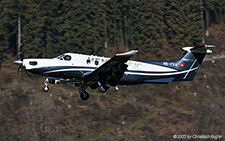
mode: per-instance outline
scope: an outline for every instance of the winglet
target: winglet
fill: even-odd
[[[128,52],[117,54],[115,55],[117,56],[132,56],[138,52],[137,50],[133,50]]]

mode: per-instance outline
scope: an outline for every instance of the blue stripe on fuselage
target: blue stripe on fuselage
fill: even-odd
[[[43,74],[43,76],[45,72],[46,73],[52,71],[60,70],[65,69],[81,69],[79,70],[86,69],[95,69],[98,67],[90,67],[76,66],[50,66],[48,67],[44,67],[38,68],[27,70],[28,71],[33,72],[31,73]]]
[[[75,66],[56,66],[52,67],[45,67],[37,68],[29,70],[27,70],[33,73],[42,74],[46,74],[44,73],[48,74],[48,72],[50,73],[55,71],[60,72],[60,70],[67,69],[71,69],[71,71],[75,71],[72,69],[81,69],[78,71],[82,71],[86,69],[93,69],[93,70],[97,68],[98,67],[91,67]],[[163,72],[147,71],[143,71],[131,70],[127,70],[126,72],[141,73],[172,73],[175,71],[171,72],[172,71],[168,72]]]
[[[30,72],[45,75],[50,77],[65,78],[70,79],[77,78],[81,78],[83,74],[84,74],[92,71],[87,71],[84,69],[95,69],[98,67],[94,67],[72,66],[56,66],[52,67],[45,67],[33,69],[29,70]],[[169,72],[159,72],[145,71],[127,70],[121,79],[120,84],[131,84],[140,83],[144,83],[145,80],[149,80],[163,78],[173,77],[178,76],[183,77],[184,74],[183,73],[178,75],[176,74],[172,75],[168,75],[171,73],[175,73],[177,71]],[[127,73],[135,73],[133,74],[125,74]],[[74,69],[80,69],[78,70],[73,70]],[[62,71],[66,69],[68,70],[64,71]],[[167,75],[162,75],[166,73]],[[154,74],[154,76],[150,75],[153,74]],[[141,75],[144,74],[146,75]],[[71,70],[69,70],[70,68]],[[157,75],[158,74],[160,75]]]

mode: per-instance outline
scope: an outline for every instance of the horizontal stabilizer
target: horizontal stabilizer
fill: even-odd
[[[188,52],[190,51],[196,53],[212,53],[211,49],[215,47],[214,45],[202,45],[204,46],[194,47],[183,47],[182,49]]]

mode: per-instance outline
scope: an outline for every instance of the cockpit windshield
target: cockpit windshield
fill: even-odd
[[[63,54],[54,58],[61,60],[70,61],[71,60],[71,56],[69,55]]]
[[[54,58],[55,59],[59,59],[63,57],[65,55],[63,54],[61,55],[60,55]]]

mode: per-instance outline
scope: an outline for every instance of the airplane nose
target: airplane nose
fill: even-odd
[[[23,61],[19,60],[15,60],[14,62],[15,64],[22,65],[23,63]]]

